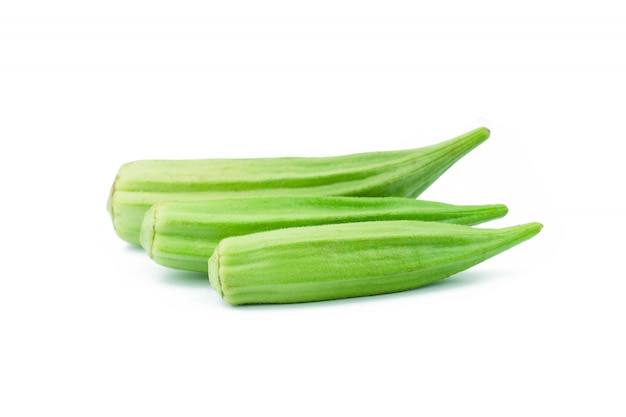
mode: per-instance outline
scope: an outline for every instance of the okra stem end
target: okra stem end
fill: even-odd
[[[139,240],[140,245],[142,246],[150,258],[154,259],[154,243],[156,232],[156,227],[157,213],[159,204],[154,204],[145,214],[142,223],[140,231]]]
[[[107,201],[107,210],[113,222],[114,229],[115,227],[115,220],[114,215],[113,202],[115,190],[115,182],[114,182],[111,187],[109,195]]]
[[[219,275],[219,245],[215,250],[211,256],[208,261],[208,274],[210,286],[219,293],[222,298],[224,298],[224,295]]]

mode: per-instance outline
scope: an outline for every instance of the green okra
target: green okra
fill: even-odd
[[[430,146],[407,150],[364,153],[331,157],[303,158],[226,159],[186,160],[146,160],[127,163],[120,168],[110,192],[107,207],[117,234],[129,243],[139,244],[140,227],[145,213],[153,204],[163,201],[197,201],[209,199],[258,196],[328,196],[417,197],[453,164],[489,137],[489,129],[479,128],[455,138]]]
[[[207,261],[222,238],[289,227],[383,220],[419,220],[471,225],[502,217],[508,212],[506,206],[500,204],[472,206],[462,206],[405,198],[377,197],[254,197],[252,198],[219,199],[196,202],[167,202],[157,203],[147,211],[141,228],[140,243],[155,262],[168,267],[194,271],[207,272]]]
[[[443,279],[471,267],[536,235],[543,226],[537,222],[499,229],[485,229],[459,225],[429,222],[399,220],[338,224],[284,229],[226,238],[220,242],[209,261],[209,279],[211,285],[229,304],[283,303],[309,302],[388,293],[409,290]]]

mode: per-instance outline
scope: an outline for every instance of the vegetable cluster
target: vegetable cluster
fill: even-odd
[[[461,206],[415,199],[457,161],[489,137],[489,129],[479,128],[445,142],[417,149],[365,153],[323,158],[291,158],[135,161],[121,166],[111,190],[107,206],[116,232],[125,241],[142,246],[153,260],[168,267],[208,273],[210,285],[230,304],[307,302],[388,293],[413,289],[445,278],[479,263],[536,235],[543,226],[537,222],[500,229],[475,228],[471,226],[504,216],[508,208],[501,204]]]

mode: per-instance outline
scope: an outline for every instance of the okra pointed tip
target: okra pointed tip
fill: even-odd
[[[525,225],[527,230],[527,239],[529,239],[537,235],[543,228],[543,224],[538,222],[530,222],[532,223],[528,223]]]
[[[481,144],[489,138],[490,134],[490,130],[485,127],[480,127],[466,133],[444,142],[442,142],[434,146],[439,146],[443,149],[454,150],[450,155],[451,159],[449,163],[450,166],[463,156]]]
[[[502,230],[508,230],[513,234],[524,240],[529,239],[533,237],[539,233],[543,229],[543,224],[536,222],[532,222],[528,223],[522,224],[510,227]]]
[[[543,226],[543,224],[538,222],[531,222],[524,225],[525,226],[530,230],[534,231],[537,233],[538,233],[542,230]]]
[[[493,207],[495,214],[499,216],[499,217],[503,217],[508,214],[508,212],[509,210],[507,206],[503,204],[494,204]]]
[[[491,204],[480,207],[480,211],[481,209],[480,223],[504,217],[507,215],[509,210],[507,206],[503,204]],[[480,222],[475,222],[472,224],[477,224]]]
[[[483,141],[489,138],[491,134],[491,130],[486,127],[480,127],[476,129],[475,130],[474,132],[478,134],[478,135],[482,140]]]

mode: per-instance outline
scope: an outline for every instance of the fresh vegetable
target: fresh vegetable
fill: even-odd
[[[157,203],[147,211],[141,229],[140,242],[151,258],[159,264],[174,268],[196,271],[207,272],[207,261],[222,238],[288,227],[382,220],[422,220],[471,225],[502,217],[508,212],[505,205],[460,206],[414,199],[386,197],[258,197],[253,198],[221,199],[192,202],[169,202]]]
[[[442,223],[397,220],[393,221],[365,222],[290,228],[226,238],[220,242],[209,261],[209,278],[211,286],[230,304],[309,302],[388,293],[412,289],[443,279],[477,264],[536,235],[543,226],[537,222],[500,229],[485,229]]]
[[[127,163],[120,168],[110,193],[107,207],[117,234],[130,243],[139,244],[140,227],[145,213],[153,204],[163,201],[197,201],[209,199],[257,196],[346,196],[417,197],[453,164],[489,137],[489,129],[479,128],[455,138],[430,146],[408,150],[365,153],[333,157],[311,158],[221,159],[195,160],[146,160]]]

